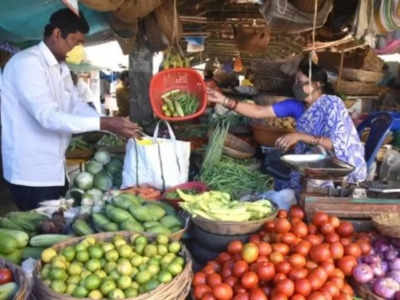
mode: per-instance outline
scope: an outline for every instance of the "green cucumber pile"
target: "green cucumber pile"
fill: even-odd
[[[163,94],[161,97],[164,103],[162,106],[162,110],[167,117],[182,117],[194,114],[198,110],[199,106],[199,100],[196,96],[185,91],[183,91],[176,89]]]

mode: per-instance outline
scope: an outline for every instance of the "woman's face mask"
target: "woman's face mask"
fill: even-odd
[[[305,99],[309,96],[308,94],[304,92],[304,88],[303,90],[304,84],[301,82],[297,82],[293,85],[292,90],[294,95],[297,100],[301,101],[305,101]]]

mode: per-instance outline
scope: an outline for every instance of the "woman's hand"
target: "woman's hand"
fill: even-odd
[[[281,149],[285,151],[285,152],[290,149],[293,145],[297,144],[301,139],[301,135],[298,133],[292,133],[282,136],[276,140],[275,145],[276,146]]]
[[[208,101],[221,104],[224,104],[225,100],[226,102],[226,97],[221,93],[215,89],[210,87],[207,87],[207,89]]]

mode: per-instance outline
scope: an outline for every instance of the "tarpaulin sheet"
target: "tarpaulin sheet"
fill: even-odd
[[[48,21],[52,13],[61,8],[65,8],[65,7],[61,0],[0,0],[0,41],[8,41],[18,43],[29,41],[37,41],[42,39],[44,28]],[[89,35],[106,30],[108,26],[106,15],[103,13],[92,10],[80,4],[80,8],[83,12],[90,25],[90,30]]]

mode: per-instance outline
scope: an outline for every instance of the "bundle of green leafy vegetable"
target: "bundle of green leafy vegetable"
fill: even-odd
[[[93,146],[84,140],[82,136],[75,136],[74,138],[73,136],[68,147],[67,152],[70,152],[76,150],[92,150],[93,148]]]
[[[198,110],[199,106],[199,102],[198,98],[194,95],[187,92],[176,89],[166,93],[161,96],[164,102],[162,109],[166,116],[181,117],[193,114]]]

